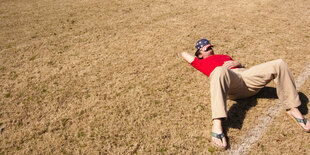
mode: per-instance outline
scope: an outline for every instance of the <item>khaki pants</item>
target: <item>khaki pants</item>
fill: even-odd
[[[227,113],[226,102],[228,96],[231,99],[235,99],[246,98],[252,96],[256,94],[267,84],[273,79],[276,85],[277,94],[281,102],[286,109],[297,107],[301,104],[295,85],[293,78],[286,64],[283,60],[279,59],[254,66],[248,69],[243,68],[233,69],[228,69],[225,67],[218,67],[214,69],[210,76],[211,107],[212,111],[212,119],[217,118],[223,118],[227,117]]]

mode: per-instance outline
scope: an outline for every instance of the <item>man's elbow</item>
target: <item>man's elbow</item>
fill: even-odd
[[[184,59],[189,63],[192,63],[194,61],[194,57],[188,53],[186,52],[182,52],[181,54]]]

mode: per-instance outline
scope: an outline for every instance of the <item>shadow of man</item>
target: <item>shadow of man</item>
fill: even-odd
[[[278,98],[277,94],[276,93],[276,89],[272,87],[264,87],[258,94],[251,97],[250,98],[234,100],[237,102],[233,105],[232,105],[227,114],[227,119],[223,123],[223,129],[226,135],[229,129],[230,128],[240,129],[242,128],[246,113],[249,110],[253,107],[257,105],[257,98],[261,98],[274,99]],[[298,92],[299,96],[301,103],[301,104],[298,108],[303,115],[304,115],[308,114],[308,110],[307,105],[309,101],[306,95],[301,92]]]

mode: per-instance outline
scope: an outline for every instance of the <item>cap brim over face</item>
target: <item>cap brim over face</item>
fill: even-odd
[[[213,45],[209,44],[207,45],[206,45],[199,49],[200,50],[205,48],[206,49],[210,47],[213,47]],[[198,51],[198,50],[197,49],[197,51]]]
[[[213,45],[209,44],[207,45],[206,45],[201,48],[196,50],[196,53],[200,51],[201,49],[206,48],[206,49],[210,47],[213,47]]]

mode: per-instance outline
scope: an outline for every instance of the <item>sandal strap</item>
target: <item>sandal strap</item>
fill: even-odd
[[[306,118],[300,119],[295,117],[295,120],[299,123],[304,123],[306,126],[307,120]]]
[[[219,134],[212,132],[212,137],[222,140],[225,136],[225,134],[223,133]]]

